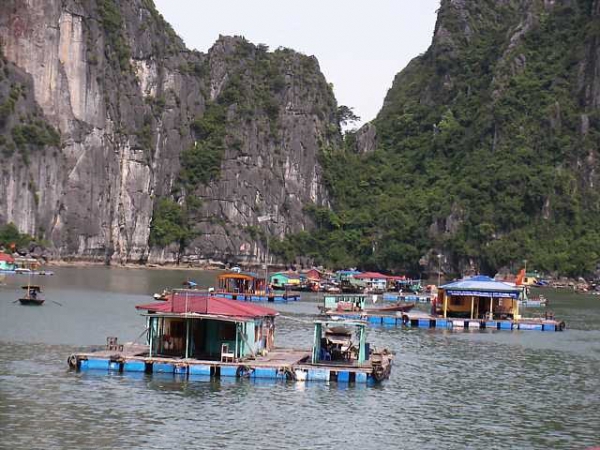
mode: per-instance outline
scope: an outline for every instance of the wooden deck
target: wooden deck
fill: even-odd
[[[158,355],[148,356],[149,347],[145,345],[127,343],[122,346],[122,349],[117,350],[109,349],[101,349],[94,351],[76,353],[78,357],[87,359],[91,358],[98,359],[104,358],[114,361],[120,361],[133,360],[150,362],[154,362],[158,361],[171,364],[194,364],[238,366],[245,363],[251,363],[256,366],[268,366],[291,367],[298,364],[304,360],[309,360],[311,356],[311,351],[303,349],[292,349],[276,348],[264,356],[258,355],[254,358],[250,357],[239,359],[233,362],[223,362],[219,360],[211,359],[206,359],[186,358],[162,355]]]

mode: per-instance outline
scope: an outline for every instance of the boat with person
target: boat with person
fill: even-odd
[[[311,350],[285,349],[275,347],[275,318],[280,314],[272,309],[257,305],[205,294],[201,292],[177,290],[168,301],[135,306],[143,312],[147,322],[146,344],[131,344],[117,345],[117,337],[107,337],[107,347],[103,350],[74,353],[68,359],[69,366],[76,371],[99,370],[107,372],[132,372],[169,374],[191,379],[228,377],[302,381],[328,381],[365,383],[383,381],[389,377],[393,359],[393,353],[386,349],[376,349],[366,341],[366,322],[321,320],[314,321],[314,341]]]
[[[40,286],[28,284],[23,286],[22,285],[22,289],[26,291],[25,295],[19,298],[18,300],[21,305],[27,305],[38,306],[42,305],[45,301],[42,295],[42,290]]]

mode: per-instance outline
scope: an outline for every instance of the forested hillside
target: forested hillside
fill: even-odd
[[[362,131],[347,135],[344,150],[322,147],[322,156],[334,209],[310,208],[319,223],[319,231],[283,241],[277,249],[287,259],[299,254],[309,255],[326,264],[419,272],[437,267],[440,252],[445,270],[457,273],[469,268],[490,273],[503,266],[520,266],[525,258],[536,268],[568,275],[588,274],[595,271],[600,253],[600,199],[598,185],[598,153],[600,137],[600,2],[591,0],[459,1],[442,0],[431,48],[398,74],[377,118],[369,127],[376,129],[376,138]]]

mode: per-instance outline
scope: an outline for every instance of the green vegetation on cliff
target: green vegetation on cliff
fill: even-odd
[[[150,245],[164,247],[173,243],[183,244],[189,236],[189,228],[186,219],[185,211],[180,205],[173,201],[162,197],[157,203],[155,207],[150,232]]]
[[[600,140],[600,112],[583,96],[592,81],[582,82],[582,72],[596,60],[587,61],[588,49],[598,38],[598,18],[592,15],[592,1],[557,2],[554,6],[533,0],[523,3],[482,0],[463,4],[442,1],[433,46],[398,75],[375,122],[379,144],[375,152],[363,156],[348,148],[341,152],[323,148],[323,160],[336,213],[317,220],[318,229],[307,238],[299,235],[279,244],[281,256],[314,255],[318,261],[334,265],[356,265],[360,267],[420,271],[420,258],[432,252],[444,252],[456,272],[474,263],[477,269],[489,273],[504,265],[518,267],[525,258],[538,269],[574,276],[593,272],[600,257],[600,198],[597,186],[597,151]]]
[[[206,185],[211,181],[217,178],[220,172],[221,163],[225,149],[224,144],[226,119],[225,110],[221,105],[209,104],[203,116],[197,118],[192,122],[191,127],[196,139],[191,147],[181,154],[181,164],[180,179],[185,186],[193,190],[200,184]]]
[[[17,249],[23,248],[27,246],[33,241],[36,241],[33,237],[25,233],[20,233],[17,227],[12,223],[8,223],[0,226],[0,246],[4,248],[9,249],[9,251],[13,251]]]

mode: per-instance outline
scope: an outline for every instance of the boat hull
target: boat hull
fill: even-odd
[[[21,305],[34,306],[39,306],[43,304],[45,300],[43,299],[42,299],[21,298],[20,297],[19,301]]]
[[[364,312],[369,313],[374,313],[397,312],[407,312],[415,307],[415,303],[396,303],[398,304],[388,306],[380,307],[367,308]]]

